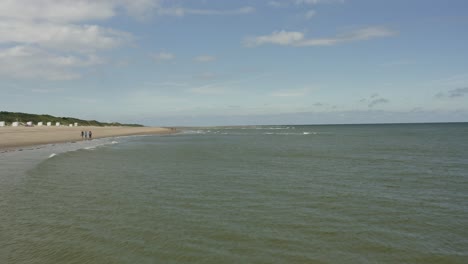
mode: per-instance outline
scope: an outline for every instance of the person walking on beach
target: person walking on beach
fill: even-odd
[[[88,137],[88,132],[86,131],[84,131],[84,138],[87,139]]]
[[[92,139],[92,131],[89,131],[88,134],[89,139]]]
[[[84,131],[81,131],[81,136],[83,140],[84,138]]]

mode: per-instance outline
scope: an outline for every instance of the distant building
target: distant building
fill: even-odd
[[[60,126],[60,122],[56,122],[56,126],[59,127]]]
[[[33,122],[31,121],[29,121],[25,124],[28,126],[33,126]]]
[[[74,126],[77,127],[78,125],[78,123],[74,123]]]
[[[69,127],[73,127],[73,124],[69,124]]]
[[[43,122],[38,122],[37,125],[39,126],[43,126]]]
[[[47,126],[51,126],[52,124],[52,122],[47,122]]]
[[[12,125],[14,127],[18,127],[19,126],[19,122],[13,122]]]
[[[5,121],[0,121],[0,127],[4,127],[5,125]]]

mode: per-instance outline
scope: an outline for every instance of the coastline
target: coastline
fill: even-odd
[[[165,134],[171,134],[176,132],[176,130],[170,128],[154,127],[100,127],[91,126],[71,127],[50,127],[45,126],[41,127],[0,127],[0,150],[3,151],[13,150],[17,148],[49,144],[73,142],[83,140],[81,137],[81,131],[93,131],[93,139],[120,136],[142,135]]]

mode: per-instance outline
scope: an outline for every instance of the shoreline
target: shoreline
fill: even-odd
[[[121,136],[144,135],[157,135],[172,134],[178,131],[172,128],[154,127],[98,127],[92,126],[70,127],[48,127],[44,126],[42,127],[0,127],[0,151],[4,152],[11,151],[20,148],[59,143],[64,143],[82,141],[81,131],[92,131],[94,140],[95,139]]]

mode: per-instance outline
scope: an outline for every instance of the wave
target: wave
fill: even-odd
[[[266,132],[262,134],[267,135],[292,135],[296,136],[309,135],[316,135],[319,133],[315,132],[299,132],[295,133],[281,132],[275,133],[277,132]]]
[[[6,152],[0,153],[0,167],[8,171],[15,171],[15,173],[21,173],[33,169],[41,163],[51,159],[54,159],[65,153],[81,150],[89,151],[102,146],[117,144],[111,142],[118,142],[110,138],[104,138],[102,139],[97,139],[86,141],[80,141],[74,142],[42,145],[24,148],[20,148]]]
[[[180,133],[179,133],[175,135],[185,135],[189,134],[187,135],[194,134],[207,134],[211,132],[210,130],[184,130]]]
[[[12,160],[26,160],[35,161],[39,162],[43,160],[52,158],[64,153],[80,150],[92,150],[98,147],[109,145],[113,145],[119,143],[115,138],[102,138],[100,139],[96,139],[84,141],[79,141],[64,143],[60,143],[48,144],[25,148],[21,148],[15,149],[0,153],[0,158],[5,161]]]
[[[285,127],[229,127],[217,128],[220,130],[280,130],[293,129],[297,129],[293,126],[289,126]]]
[[[295,128],[293,128],[290,130],[283,128],[279,129],[269,127],[271,128],[248,128],[251,130],[249,131],[243,128],[237,128],[236,130],[229,128],[225,129],[211,130],[206,130],[202,129],[198,130],[185,130],[177,135],[230,135],[234,136],[269,135],[289,135],[298,136],[303,135],[308,136],[315,135],[330,134],[326,132],[307,131],[303,131],[291,130]],[[268,130],[268,132],[262,132],[257,130]]]
[[[258,128],[254,128],[252,129],[261,130],[282,130],[295,129],[295,127],[260,127]]]

